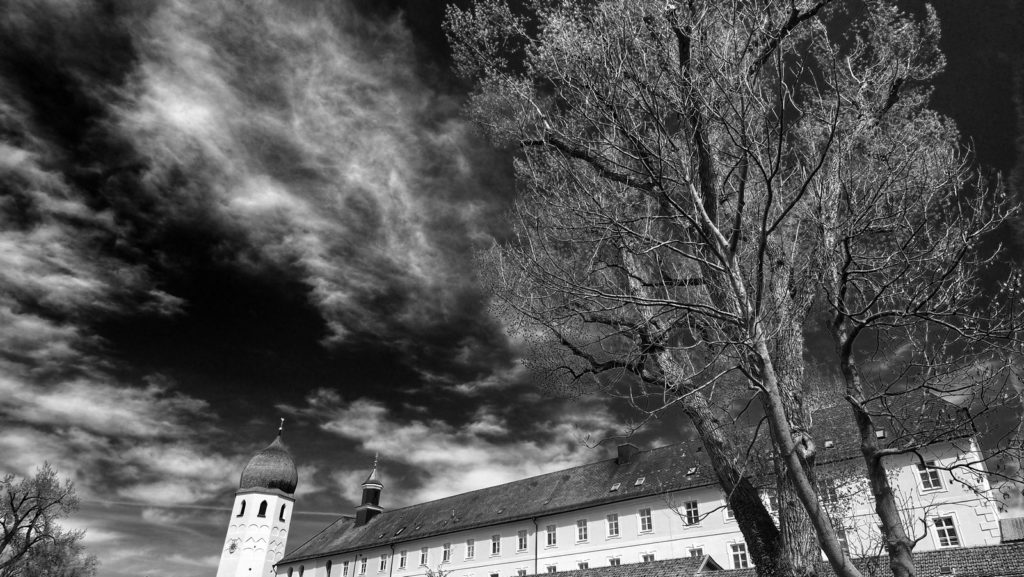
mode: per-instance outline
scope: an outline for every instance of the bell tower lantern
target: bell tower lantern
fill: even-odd
[[[380,504],[380,498],[383,486],[377,476],[378,460],[379,455],[375,455],[374,463],[371,471],[368,477],[362,484],[362,496],[361,503],[356,509],[356,518],[355,525],[360,526],[365,524],[374,517],[384,511]]]

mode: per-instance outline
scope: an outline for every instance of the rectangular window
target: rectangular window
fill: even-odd
[[[684,503],[684,521],[686,525],[695,525],[699,524],[700,518],[698,506],[698,501],[688,501]]]
[[[733,567],[735,569],[745,568],[749,567],[749,562],[745,543],[730,544]]]
[[[379,570],[380,572],[384,572],[386,570],[387,566],[387,555],[383,553],[380,557],[379,564]]]
[[[735,514],[729,503],[727,501],[726,506],[726,510],[725,514],[726,518],[727,521],[736,519],[735,518]]]
[[[495,572],[494,573],[490,573],[490,577],[499,577],[499,573]]]
[[[646,553],[641,555],[641,560],[646,563],[648,562],[652,562],[656,559],[653,553]]]
[[[577,528],[577,541],[588,541],[588,527],[586,519],[581,519],[576,522]]]
[[[517,576],[520,577],[525,577],[527,573],[527,570],[521,568],[517,570]]]
[[[935,490],[943,488],[939,471],[934,469],[935,461],[933,460],[922,463],[917,463],[916,465],[923,490]]]
[[[345,560],[342,564],[342,574],[341,572],[342,577],[348,577],[349,562]]]
[[[769,512],[774,512],[779,510],[779,505],[777,496],[775,491],[768,490],[768,491],[763,492],[761,496],[762,500]]]
[[[360,575],[364,575],[366,574],[368,561],[365,557],[360,560],[360,568],[359,573]]]
[[[546,526],[546,540],[547,546],[557,546],[557,529],[556,525],[551,524]]]
[[[607,515],[607,537],[619,537],[619,523],[617,514],[614,513]]]
[[[526,551],[528,547],[528,534],[527,530],[519,530],[517,534],[517,551]]]
[[[590,564],[586,561],[580,561],[582,562],[578,562],[578,569],[583,570],[588,569]]]
[[[819,495],[820,493],[822,503],[826,505],[833,505],[839,502],[839,498],[836,481],[830,479],[829,480],[825,480],[819,483]]]
[[[689,556],[695,558],[699,558],[703,557],[704,553],[702,547],[694,547],[689,549]]]
[[[609,566],[619,566],[621,563],[621,559],[618,557],[611,557],[613,558],[609,558]]]
[[[944,517],[937,517],[933,519],[933,524],[936,532],[936,536],[940,547],[957,547],[961,545],[959,539],[952,516],[946,516]]]
[[[649,508],[639,509],[638,513],[640,524],[640,530],[642,533],[647,532],[651,532],[653,529],[653,524],[652,520],[651,511]]]
[[[444,543],[442,551],[442,563],[446,563],[450,562],[451,558],[451,543]]]
[[[848,539],[846,531],[844,527],[836,527],[836,536],[839,543],[843,552],[848,556],[850,556],[850,552]]]
[[[400,569],[405,569],[407,566],[407,551],[404,550],[400,552],[399,570]]]
[[[422,547],[420,551],[420,565],[425,567],[428,563],[428,547]]]
[[[555,565],[550,565],[546,566],[546,572],[549,573],[553,573],[557,572],[557,566]]]
[[[465,555],[466,559],[472,559],[475,555],[475,539],[467,539],[466,544],[466,553]]]
[[[491,555],[499,555],[501,551],[500,535],[493,535],[491,539]]]

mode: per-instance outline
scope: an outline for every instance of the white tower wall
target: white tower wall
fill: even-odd
[[[273,565],[284,556],[294,502],[293,498],[276,489],[250,489],[237,491],[216,577],[266,577],[274,574]],[[265,515],[259,516],[260,507],[263,502],[267,503]],[[241,506],[245,501],[244,514]]]

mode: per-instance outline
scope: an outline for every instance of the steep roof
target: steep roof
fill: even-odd
[[[999,523],[1000,525],[1001,539],[1003,543],[1015,542],[1020,541],[1024,541],[1024,518],[1019,517],[1015,518],[1000,519]]]
[[[632,456],[629,463],[619,464],[615,458],[398,509],[385,511],[358,528],[353,518],[342,518],[287,555],[281,563],[418,539],[425,537],[542,516],[684,489],[714,484],[716,480],[700,444],[692,441],[640,452]]]
[[[962,547],[938,550],[917,552],[913,554],[917,577],[1024,577],[1024,543],[1005,544],[977,547]],[[857,559],[853,563],[868,577],[892,577],[887,555]],[[755,568],[725,571],[720,577],[756,577]],[[836,577],[828,561],[820,561],[816,564],[819,577]],[[592,577],[605,577],[602,575],[595,575]]]
[[[971,436],[975,433],[967,420],[962,417],[962,409],[935,395],[919,392],[891,397],[880,397],[868,405],[868,411],[872,415],[876,428],[884,431],[884,438],[878,438],[879,445],[884,448],[920,447]],[[812,429],[818,449],[818,463],[824,463],[861,456],[859,434],[849,405],[844,402],[838,405],[814,411],[812,415]],[[827,447],[829,440],[833,446]]]

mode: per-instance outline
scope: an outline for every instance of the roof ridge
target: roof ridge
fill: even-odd
[[[393,509],[385,509],[383,513],[392,513],[406,509],[423,506],[428,504],[435,503],[484,491],[488,491],[496,489],[500,487],[521,483],[544,477],[561,473],[565,473],[587,467],[593,466],[610,461],[615,461],[617,456],[574,466],[507,482],[495,485],[492,485],[427,501],[420,502]],[[639,453],[648,453],[681,445],[690,442],[696,442],[695,441],[682,441],[648,449],[639,451]]]

